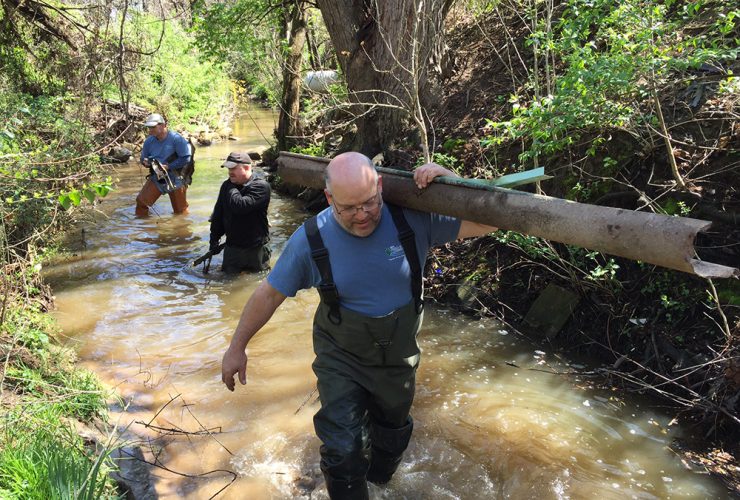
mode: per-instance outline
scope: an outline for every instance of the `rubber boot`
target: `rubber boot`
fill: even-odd
[[[328,474],[324,473],[325,480],[328,493],[331,500],[369,500],[369,498],[366,478],[360,478],[348,480],[334,478]]]
[[[386,428],[374,423],[370,427],[371,453],[369,469],[367,475],[367,480],[376,484],[380,485],[388,483],[400,464],[403,453],[407,447],[413,430],[413,422],[410,416],[406,425],[397,429]]]
[[[327,491],[332,500],[368,500],[367,482],[365,478],[369,463],[361,446],[345,455],[332,452],[327,446],[321,445],[320,452],[322,457],[320,466],[326,482]]]

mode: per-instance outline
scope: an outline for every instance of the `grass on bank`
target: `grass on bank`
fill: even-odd
[[[89,446],[78,434],[73,421],[90,423],[95,419],[106,419],[105,392],[92,372],[75,367],[73,351],[55,343],[56,331],[52,320],[33,299],[29,302],[7,298],[11,292],[6,283],[1,295],[4,299],[0,321],[0,452],[0,499],[92,499],[120,497],[115,484],[107,475],[114,467],[109,455],[113,448]]]

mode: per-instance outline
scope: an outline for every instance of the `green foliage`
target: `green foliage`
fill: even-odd
[[[84,444],[72,426],[60,420],[64,413],[53,404],[42,404],[35,407],[16,408],[1,417],[3,431],[0,437],[0,497],[11,499],[80,499],[119,498],[114,485],[106,475],[112,467],[109,450],[96,455],[85,449]]]
[[[112,189],[111,179],[107,178],[104,182],[85,184],[79,189],[74,189],[61,192],[58,198],[59,203],[64,209],[68,209],[71,205],[79,206],[83,198],[88,200],[92,205],[95,201],[96,197],[105,197]]]
[[[28,248],[53,235],[53,230],[60,228],[65,221],[56,214],[60,203],[64,208],[80,204],[83,198],[92,203],[96,198],[105,196],[111,188],[111,180],[97,180],[98,157],[91,153],[95,146],[86,124],[74,120],[70,111],[77,103],[77,99],[69,95],[36,97],[10,92],[0,92],[0,121],[3,125],[0,135],[0,214],[5,225],[4,238],[0,238],[0,247],[7,245],[15,248],[18,255],[25,255]],[[2,252],[5,259],[8,253]]]
[[[5,328],[14,335],[17,344],[27,348],[36,354],[40,354],[47,350],[49,345],[49,332],[51,327],[49,319],[31,310],[28,310],[22,313],[20,309],[13,309],[8,314],[6,318],[7,324]]]
[[[676,200],[672,198],[668,198],[660,205],[666,215],[675,215],[684,217],[689,215],[691,211],[691,208],[687,206],[685,202]]]
[[[71,349],[58,346],[54,339],[56,327],[42,305],[45,294],[39,278],[40,264],[13,266],[14,271],[5,276],[2,283],[8,301],[0,325],[0,344],[4,353],[0,381],[4,394],[13,396],[5,400],[13,403],[0,409],[0,498],[36,499],[59,498],[92,499],[117,497],[115,486],[106,476],[110,469],[109,450],[87,449],[75,430],[63,419],[91,420],[97,416],[105,417],[107,407],[103,390],[93,373],[75,368],[75,357]],[[17,290],[25,283],[22,296],[13,295],[13,290]]]
[[[4,383],[18,392],[40,400],[53,400],[64,415],[83,420],[89,420],[95,416],[104,414],[106,406],[103,389],[93,374],[86,370],[78,369],[73,366],[74,356],[71,350],[55,345],[52,338],[55,328],[49,316],[38,311],[34,307],[11,307],[0,329],[0,336],[5,344],[14,346],[7,359]]]
[[[467,144],[467,140],[460,138],[449,138],[442,143],[442,148],[446,154],[454,154],[459,153],[462,148]]]
[[[520,250],[526,254],[534,258],[539,258],[554,259],[559,257],[546,240],[537,237],[525,235],[512,231],[499,231],[493,234],[497,241],[504,244],[512,246]]]
[[[283,8],[274,8],[271,2],[264,0],[239,0],[232,3],[215,3],[207,6],[205,2],[197,2],[194,8],[194,22],[191,31],[194,35],[195,45],[210,59],[218,63],[227,63],[231,77],[242,82],[257,96],[275,105],[280,101],[282,83],[281,55],[286,40],[278,35],[285,29],[282,25],[285,13]]]
[[[620,266],[616,264],[613,258],[606,259],[600,252],[590,251],[585,253],[586,257],[596,265],[588,271],[588,279],[595,281],[601,281],[618,284],[619,283],[616,279],[616,272]],[[599,258],[605,261],[603,264],[599,262]]]
[[[499,242],[523,252],[530,258],[542,262],[552,262],[557,269],[566,269],[577,270],[579,274],[571,274],[569,278],[574,280],[579,276],[583,277],[588,282],[596,283],[599,287],[612,291],[619,290],[622,286],[616,274],[620,267],[613,258],[607,257],[601,253],[573,246],[567,246],[565,251],[559,253],[547,240],[510,231],[497,231],[493,236]]]
[[[648,297],[651,302],[660,304],[661,308],[659,312],[662,321],[671,324],[691,317],[691,311],[696,304],[706,303],[709,296],[707,291],[699,287],[693,287],[676,273],[662,270],[652,272],[648,275],[646,284],[642,286],[640,293]]]
[[[38,96],[43,94],[54,95],[64,92],[65,86],[64,73],[60,67],[68,61],[69,53],[69,47],[52,36],[40,35],[33,22],[24,16],[18,15],[13,16],[12,22],[5,17],[5,4],[0,9],[0,23],[14,27],[0,29],[0,88],[4,88],[11,84],[15,90]],[[33,56],[29,58],[29,47],[33,47]]]
[[[317,144],[312,144],[305,146],[297,146],[291,147],[290,152],[306,155],[313,156],[322,157],[326,156],[326,151],[324,142]]]
[[[716,290],[719,298],[720,304],[740,307],[740,281],[736,280],[721,280],[716,285]]]
[[[501,3],[499,0],[465,0],[465,10],[477,18],[483,15],[492,11],[497,5]]]
[[[159,48],[154,54],[142,57],[136,73],[131,76],[132,101],[161,113],[172,123],[180,125],[186,128],[193,123],[208,123],[215,126],[224,125],[223,120],[229,117],[232,104],[232,89],[227,75],[221,67],[210,62],[201,60],[198,52],[193,47],[193,37],[176,23],[158,20],[146,14],[135,14],[131,19],[128,29],[131,35],[145,40],[156,41],[162,36]],[[110,97],[117,97],[114,92]]]
[[[199,0],[194,7],[194,21],[191,30],[195,37],[196,46],[209,58],[219,64],[224,63],[232,79],[241,82],[255,98],[266,100],[270,105],[278,106],[282,97],[283,64],[289,48],[287,37],[291,12],[295,5],[291,3],[277,5],[267,0],[237,0],[229,3],[207,3]],[[334,53],[319,10],[310,7],[306,13],[307,28],[310,32],[313,42],[313,52],[305,44],[303,61],[313,69],[335,68]],[[326,101],[346,103],[346,90],[343,85],[330,85],[328,94],[313,94],[302,103],[302,113],[310,119],[314,117],[316,109],[324,113],[328,106],[322,106]]]
[[[432,154],[431,161],[451,170],[459,174],[461,174],[462,166],[459,160],[454,156],[449,154],[443,153],[438,153],[436,152]],[[424,159],[420,157],[417,161],[415,167],[419,167],[424,163]]]
[[[738,41],[736,37],[737,9],[727,12],[722,2],[694,2],[679,5],[673,0],[653,0],[647,3],[635,0],[616,2],[612,0],[569,0],[557,24],[548,26],[543,18],[537,20],[538,29],[529,37],[528,44],[545,61],[556,59],[562,63],[558,78],[550,82],[553,95],[512,95],[509,100],[512,106],[512,116],[509,120],[488,121],[488,136],[482,141],[485,147],[495,147],[508,142],[520,140],[528,144],[520,156],[521,162],[531,162],[539,156],[552,154],[565,149],[580,139],[585,131],[602,132],[611,129],[631,129],[639,132],[642,128],[640,103],[671,74],[708,63],[734,60],[738,54]],[[696,23],[704,26],[699,36],[683,36]],[[534,79],[529,88],[535,89]]]

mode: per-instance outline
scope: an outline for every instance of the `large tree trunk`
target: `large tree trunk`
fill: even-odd
[[[293,4],[289,20],[290,27],[289,36],[289,47],[285,59],[283,78],[283,89],[277,130],[276,133],[279,150],[288,150],[295,142],[295,137],[300,134],[299,112],[300,108],[301,72],[303,50],[306,40],[306,32],[307,28],[306,17],[307,3],[303,0],[296,0]]]
[[[453,0],[316,0],[320,9],[346,79],[358,133],[350,149],[372,156],[387,149],[401,129],[404,119],[424,120],[424,110],[428,104],[427,68],[437,39],[442,34],[443,22]]]

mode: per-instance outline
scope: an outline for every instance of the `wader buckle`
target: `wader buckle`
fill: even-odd
[[[392,340],[388,339],[384,339],[386,340],[375,340],[373,344],[381,350],[382,358],[382,365],[385,366],[386,364],[386,348],[392,345]]]
[[[335,325],[339,325],[341,322],[341,314],[339,310],[339,295],[336,286],[332,283],[320,283],[317,288],[321,301],[327,305],[329,309],[328,318]]]
[[[336,287],[333,283],[328,284],[326,283],[321,283],[316,287],[322,300],[326,302],[328,305],[332,306],[339,303],[339,296],[338,291]]]
[[[316,250],[312,250],[311,254],[313,259],[316,260],[322,260],[328,257],[328,251],[325,247]]]
[[[410,228],[406,229],[405,229],[398,232],[398,237],[400,242],[407,241],[408,241],[415,237],[415,233]]]

